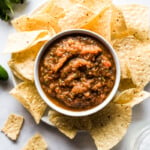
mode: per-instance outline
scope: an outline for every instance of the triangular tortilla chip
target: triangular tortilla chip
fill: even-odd
[[[72,117],[64,115],[61,114],[53,110],[50,110],[49,113],[49,118],[50,122],[51,122],[57,127],[59,131],[66,135],[68,137],[72,139],[76,136],[78,130],[87,130],[91,129],[92,125],[92,123],[89,117]]]
[[[38,93],[34,84],[29,82],[23,82],[19,84],[18,84],[15,88],[10,91],[10,94],[16,98],[31,114],[33,117],[36,123],[39,124],[41,118],[45,111],[47,106],[44,101],[43,101]]]
[[[49,114],[50,121],[63,133],[67,136],[72,138],[78,130],[85,130],[89,131],[96,144],[98,150],[106,150],[111,148],[118,143],[125,134],[130,123],[131,119],[131,115],[132,111],[131,107],[126,106],[118,104],[110,103],[110,104],[100,111],[92,115],[84,117],[71,117],[63,115],[55,111],[51,110]]]
[[[150,44],[145,45],[143,44],[141,45],[134,50],[136,51],[132,51],[129,53],[128,66],[131,76],[133,83],[138,87],[143,89],[149,82],[150,80]]]
[[[73,0],[77,2],[75,3],[79,3],[83,5],[91,10],[93,11],[91,12],[94,12],[96,14],[100,14],[100,12],[101,12],[106,8],[107,8],[112,5],[112,0]]]
[[[16,53],[19,52],[24,51],[43,41],[43,42],[49,40],[51,36],[55,34],[54,32],[52,33],[51,33],[46,30],[40,30],[36,31],[22,32],[20,32],[14,33],[9,35],[7,44],[6,48],[4,52],[12,53]]]
[[[19,79],[23,80],[32,81],[33,83],[34,79],[34,67],[35,59],[37,55],[38,52],[45,42],[41,42],[32,47],[22,52],[12,54],[12,56],[11,60],[9,60],[8,64],[12,71]]]
[[[61,31],[68,29],[71,29],[80,28],[86,24],[91,18],[92,16],[93,18],[94,13],[88,8],[82,5],[78,4],[77,4],[73,6],[64,13],[66,13],[64,17],[59,20],[58,23],[61,29]]]
[[[67,9],[69,9],[72,5],[72,1],[68,0],[51,0],[49,1],[48,1],[44,4],[35,10],[31,15],[31,16],[40,15],[46,14],[56,19],[57,23],[59,19],[65,15],[66,8]]]
[[[132,36],[128,36],[116,39],[112,41],[113,45],[113,47],[116,51],[117,54],[119,58],[121,69],[121,75],[122,79],[124,79],[131,78],[130,71],[129,73],[129,68],[127,67],[129,67],[127,63],[128,63],[129,55],[130,57],[130,53],[132,50],[134,54],[135,49],[139,46],[141,45],[141,41],[140,41],[133,36],[131,35]]]
[[[122,10],[125,20],[127,27],[127,28],[129,31],[131,33],[139,39],[141,40],[145,40],[150,38],[150,9],[148,7],[136,4],[128,4],[130,5],[126,5],[120,6],[121,11]]]
[[[95,32],[99,34],[105,38],[106,40],[110,41],[111,39],[111,26],[110,28],[111,22],[111,15],[112,11],[111,8],[109,8],[105,9],[103,12],[99,12],[101,13],[99,14],[94,18],[91,20],[84,26],[82,28],[90,30]]]
[[[105,107],[105,108],[94,115],[92,120],[93,126],[91,130],[89,131],[96,145],[97,149],[98,150],[108,150],[115,146],[123,137],[126,134],[127,130],[128,127],[131,121],[132,110],[131,107],[124,106],[117,104],[112,103]]]
[[[120,92],[131,88],[135,88],[137,86],[133,84],[135,83],[133,83],[131,78],[129,79],[122,79],[120,80],[119,89]]]
[[[53,33],[54,29],[57,33],[59,31],[59,27],[57,25],[56,19],[51,16],[47,14],[38,14],[34,16],[29,16],[25,15],[17,18],[12,21],[12,24],[14,28],[18,31],[27,31],[42,30],[47,30],[51,33]]]
[[[110,0],[53,0],[49,1],[44,4],[35,11],[34,11],[33,15],[35,14],[39,14],[46,13],[58,19],[60,17],[64,15],[66,10],[67,10],[74,5],[79,4],[80,4],[88,8],[93,12],[96,14],[100,14],[98,13],[100,12],[105,8],[111,5],[112,3],[112,1]]]
[[[150,97],[150,93],[145,91],[139,91],[139,90],[135,88],[130,88],[132,89],[128,89],[118,94],[114,100],[114,102],[118,104],[122,104],[130,107],[134,107],[136,105],[140,103],[149,97]]]
[[[53,110],[49,110],[48,115],[50,121],[52,121],[52,124],[53,122],[56,127],[57,125],[58,130],[66,136],[71,139],[72,139],[76,136],[77,132],[77,129],[75,129],[71,128],[64,124],[65,125],[61,125],[63,124],[63,121],[62,122],[58,120],[62,118],[58,118],[61,117],[62,117],[63,120],[63,114],[62,116],[60,113],[59,113]],[[67,119],[67,117],[65,122],[67,123],[68,122]]]
[[[112,8],[111,24],[111,39],[120,38],[124,36],[128,33],[125,20],[122,12],[119,8],[113,5]]]

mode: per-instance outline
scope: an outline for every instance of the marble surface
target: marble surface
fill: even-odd
[[[0,82],[0,128],[2,127],[5,121],[10,113],[14,113],[19,114],[24,116],[25,120],[21,133],[17,141],[13,142],[7,138],[4,134],[0,132],[0,150],[20,150],[24,146],[28,139],[36,133],[42,134],[48,144],[48,149],[51,150],[96,150],[94,143],[88,133],[80,133],[74,138],[76,139],[71,140],[67,138],[59,132],[56,128],[49,126],[42,122],[37,126],[29,113],[23,108],[21,104],[17,101],[9,94],[9,90],[13,88],[12,77],[10,76],[8,82]],[[132,150],[133,148],[132,146],[136,137],[138,133],[142,128],[150,123],[149,115],[150,113],[150,98],[133,108],[133,117],[132,122],[125,137],[123,139],[117,146],[112,149],[115,150]],[[7,41],[8,34],[14,32],[11,25],[0,20],[0,64],[4,66],[10,74],[9,66],[8,68],[7,62],[10,56],[2,53]],[[18,6],[15,15],[16,17],[22,14],[25,14],[36,8],[45,1],[35,0],[27,0],[24,6]],[[150,6],[150,0],[114,0],[115,3],[120,4],[131,3],[135,3],[144,4]],[[147,86],[146,90],[150,91],[150,86]]]

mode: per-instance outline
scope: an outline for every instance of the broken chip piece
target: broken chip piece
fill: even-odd
[[[14,141],[18,139],[19,134],[23,124],[24,119],[23,116],[18,115],[14,114],[10,114],[5,124],[4,125],[4,126],[1,130],[2,132],[12,140],[14,140]]]
[[[31,139],[30,138],[27,144],[26,144],[22,150],[47,150],[48,147],[46,142],[43,137],[39,134],[35,134]]]

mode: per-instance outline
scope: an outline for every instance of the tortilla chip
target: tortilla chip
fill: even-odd
[[[95,142],[98,149],[99,150],[103,150],[112,148],[112,147],[118,143],[125,134],[127,130],[129,124],[131,120],[131,114],[132,110],[130,107],[124,106],[118,104],[110,103],[109,105],[97,113],[90,116],[82,117],[71,117],[60,114],[58,112],[54,111],[51,110],[49,113],[49,117],[51,122],[63,133],[70,138],[74,137],[78,130],[85,130],[89,131],[93,138]]]
[[[39,7],[35,9],[31,12],[30,16],[38,15],[39,14],[43,14],[45,12],[42,12],[44,8],[46,8],[49,4],[50,1],[46,1],[48,2],[45,2],[39,6]],[[52,1],[53,0],[51,0],[51,1]]]
[[[15,66],[15,63],[14,62],[10,60],[9,62],[8,60],[8,64],[13,74],[18,81],[18,78],[20,82],[20,80],[23,81],[30,81],[28,80],[25,78],[23,77],[25,76],[23,76],[17,71],[16,70],[13,66]]]
[[[137,86],[135,85],[134,85],[131,79],[122,79],[120,80],[119,91],[123,91],[131,88],[135,88]]]
[[[94,18],[94,19],[89,22],[84,26],[82,28],[90,30],[95,32],[99,34],[109,41],[110,41],[111,37],[111,30],[110,26],[111,20],[111,15],[112,11],[111,8],[108,8],[102,12],[99,12],[101,13]]]
[[[41,42],[37,44],[30,48],[25,50],[25,51],[17,53],[13,53],[12,56],[11,60],[9,60],[8,64],[14,74],[20,79],[26,81],[32,81],[33,83],[34,79],[34,67],[35,59],[37,55],[37,54],[42,46],[43,46],[45,42]]]
[[[23,116],[18,115],[14,114],[10,114],[5,124],[4,125],[4,126],[1,130],[2,132],[12,140],[17,140],[21,129],[23,124],[24,119]]]
[[[79,3],[90,9],[96,14],[100,14],[100,12],[101,12],[106,8],[110,7],[112,4],[112,0],[76,0],[77,2],[78,3]]]
[[[49,0],[51,1],[47,1],[44,5],[43,3],[42,7],[38,8],[38,9],[36,12],[35,10],[33,14],[30,15],[32,16],[42,14],[46,14],[54,18],[58,21],[58,19],[59,19],[65,15],[65,10],[71,7],[72,6],[72,2],[69,0],[64,0],[66,1],[62,0]]]
[[[64,129],[58,128],[59,131],[69,138],[72,139],[76,136],[77,132],[78,131],[71,129],[73,130]]]
[[[75,28],[79,28],[80,26],[85,24],[93,14],[100,14],[103,10],[111,5],[111,0],[98,0],[100,1],[94,0],[89,1],[87,0],[82,1],[78,0],[71,0],[73,1],[67,0],[52,0],[47,2],[38,8],[36,12],[34,11],[31,15],[27,16],[23,16],[15,19],[12,22],[12,23],[14,27],[17,31],[28,31],[45,29],[51,31],[53,27],[55,31],[58,32],[61,30]],[[59,24],[56,23],[60,22],[59,23]],[[62,26],[66,25],[65,26],[65,27]]]
[[[43,137],[39,134],[35,134],[28,142],[27,145],[21,150],[47,150],[48,148],[48,146],[46,142]]]
[[[45,111],[47,106],[44,101],[43,101],[38,93],[34,84],[29,82],[23,82],[19,84],[15,87],[15,88],[10,91],[10,94],[16,98],[30,113],[33,117],[36,123],[39,124],[41,118]]]
[[[139,104],[150,97],[150,92],[144,91],[140,91],[142,92],[139,92],[135,98],[132,98],[134,99],[125,105],[127,105],[133,107],[138,104]]]
[[[40,42],[49,40],[50,38],[54,33],[50,33],[46,30],[38,30],[38,31],[22,32],[12,33],[14,34],[9,35],[7,44],[6,48],[4,52],[13,53],[21,52],[22,51],[26,51],[24,50],[28,49],[37,44]]]
[[[93,138],[96,144],[98,150],[103,150],[112,148],[112,147],[118,143],[125,134],[127,130],[129,124],[131,120],[131,114],[132,110],[130,107],[124,106],[117,104],[111,103],[106,107],[102,110],[90,116],[82,117],[71,117],[60,114],[58,112],[52,111],[51,110],[49,114],[50,120],[59,130],[67,136],[71,138],[73,138],[78,130],[85,130],[89,131]]]
[[[66,120],[68,119],[66,118],[64,118],[64,116],[61,114],[53,110],[49,110],[48,115],[50,121],[50,123],[52,119],[52,125],[54,122],[54,124],[61,133],[62,133],[69,138],[72,139],[76,136],[77,132],[77,129],[70,128],[65,124],[68,122],[63,121],[59,121],[59,119],[63,119],[63,117],[65,121]]]
[[[140,41],[133,36],[131,35],[132,36],[128,36],[121,38],[116,39],[112,41],[113,45],[113,47],[116,51],[117,54],[119,58],[121,69],[121,75],[122,79],[132,78],[131,77],[130,72],[128,66],[129,68],[128,64],[130,52],[133,51],[134,54],[135,49],[142,44],[141,41]]]
[[[126,90],[117,95],[115,99],[114,98],[115,103],[120,104],[121,104],[132,107],[140,103],[149,97],[150,97],[150,93],[145,91],[139,91],[139,90],[135,88],[131,88],[131,89]]]
[[[46,13],[41,13],[43,14],[39,14],[32,16],[31,15],[31,19],[35,19],[37,22],[40,21],[38,22],[41,23],[41,29],[43,27],[42,24],[44,25],[44,28],[48,29],[50,25],[51,25],[53,29],[54,29],[56,33],[59,32],[60,32],[60,27],[59,27],[57,19],[54,17],[53,17]],[[39,23],[39,27],[40,25]],[[49,31],[51,31],[50,29]]]
[[[112,8],[111,24],[111,39],[120,38],[124,36],[128,33],[125,20],[122,12],[118,7],[114,6]]]
[[[130,51],[128,63],[129,69],[133,83],[138,87],[143,89],[149,82],[150,80],[150,44],[146,45],[142,45],[138,47],[135,51],[131,52]]]
[[[73,129],[80,130],[87,130],[91,128],[92,124],[92,122],[91,122],[89,117],[88,116],[86,117],[72,117],[61,114],[55,111],[50,110],[49,113],[50,121],[59,128]]]
[[[59,119],[63,119],[63,115],[62,115],[59,113],[53,110],[49,110],[48,114],[49,118],[50,121],[57,127],[59,131],[69,138],[72,139],[76,136],[77,132],[77,129],[70,128],[65,124],[63,124],[68,122],[63,121],[59,121]]]
[[[49,1],[42,5],[42,7],[38,8],[38,10],[33,14],[39,14],[46,13],[54,17],[55,18],[59,19],[63,16],[65,15],[65,11],[67,10],[74,5],[79,4],[80,4],[88,8],[93,12],[96,14],[100,14],[98,13],[100,12],[105,8],[111,5],[112,3],[112,1],[110,0],[89,0],[91,1],[87,0],[52,0],[50,1]]]
[[[30,62],[30,60],[29,60],[25,62],[18,62],[13,60],[9,60],[8,64],[11,69],[11,70],[15,76],[21,80],[26,81],[32,81],[33,83],[34,79],[34,75],[33,77],[34,72],[33,67],[34,69],[34,62]]]
[[[115,99],[114,98],[114,102],[118,103],[119,104],[125,104],[133,100],[134,96],[135,98],[139,92],[139,89],[135,88],[130,88],[132,89],[128,89],[124,91],[123,91],[117,95]]]
[[[84,5],[77,4],[73,6],[64,13],[66,13],[64,17],[59,20],[58,23],[61,29],[61,31],[68,29],[80,28],[86,24],[91,18],[92,16],[93,18],[94,13],[89,9],[88,8],[83,6]]]
[[[78,130],[89,130],[91,128],[92,124],[91,119],[90,121],[89,117],[72,117],[63,115],[53,110],[50,110],[49,113],[49,118],[50,122],[52,122],[58,129],[58,130],[64,134],[71,139],[73,139],[76,135]]]
[[[117,104],[112,103],[105,107],[105,108],[94,115],[93,114],[92,122],[93,126],[91,130],[89,131],[96,145],[97,149],[98,150],[106,150],[110,149],[118,143],[123,137],[126,134],[127,130],[128,127],[131,121],[131,117],[132,111],[131,107],[129,107]]]
[[[122,10],[125,20],[127,27],[129,31],[130,32],[139,39],[141,40],[145,40],[150,38],[150,11],[148,7],[140,5],[134,4],[130,4],[132,5],[124,5],[119,8]]]
[[[57,25],[57,23],[55,19],[55,18],[52,17],[47,14],[38,14],[40,15],[36,15],[32,17],[33,16],[25,16],[25,15],[20,17],[13,20],[12,23],[13,27],[18,31],[27,31],[42,30],[47,30],[51,33],[55,33],[54,30],[57,32],[59,31],[59,29]]]

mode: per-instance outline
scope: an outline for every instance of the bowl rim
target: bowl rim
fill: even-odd
[[[47,42],[40,50],[37,55],[36,58],[34,66],[34,79],[37,90],[41,97],[45,102],[48,106],[60,113],[68,116],[77,117],[87,116],[97,112],[104,108],[107,104],[111,102],[111,101],[115,95],[119,86],[120,80],[120,65],[118,57],[115,51],[109,43],[109,42],[105,40],[102,36],[94,32],[88,30],[82,29],[69,29],[71,30],[66,30],[55,35],[50,38]],[[85,35],[90,36],[96,39],[103,45],[108,49],[111,54],[113,58],[116,69],[116,76],[114,85],[111,91],[107,97],[103,102],[96,106],[92,108],[87,110],[79,111],[68,110],[64,108],[58,106],[51,101],[50,98],[47,97],[41,86],[41,84],[39,78],[39,65],[41,58],[49,46],[50,45],[55,41],[66,36],[70,35],[70,36],[74,34]]]

